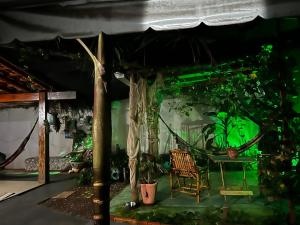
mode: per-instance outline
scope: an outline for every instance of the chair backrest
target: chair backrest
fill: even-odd
[[[195,162],[190,153],[190,152],[183,150],[177,149],[175,149],[170,151],[170,157],[171,165],[173,172],[174,172],[181,176],[194,177],[198,174],[198,169]]]

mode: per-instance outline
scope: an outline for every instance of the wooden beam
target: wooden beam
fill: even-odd
[[[4,90],[4,93],[10,93],[14,91],[15,91],[15,90],[8,87],[6,83],[5,83],[0,80],[0,88],[3,92]]]
[[[1,94],[0,97],[0,101],[1,103],[14,102],[23,102],[34,101],[38,101],[39,99],[39,93],[20,93],[18,94]]]
[[[47,99],[50,100],[71,100],[76,99],[76,92],[74,91],[66,91],[64,92],[48,92],[47,95]]]
[[[245,191],[241,190],[240,191],[234,190],[220,190],[220,195],[225,195],[240,196],[252,196],[253,194],[253,192],[249,190],[243,190]]]
[[[17,91],[21,91],[26,92],[31,90],[29,88],[24,86],[20,84],[14,80],[10,78],[3,76],[5,75],[0,73],[0,80],[3,80],[7,85],[12,87],[16,89]]]
[[[42,184],[48,183],[49,181],[49,134],[46,129],[45,122],[45,121],[47,117],[47,105],[46,94],[45,92],[41,92],[37,95],[39,95],[39,119],[38,123],[39,127],[39,162],[38,171],[39,173],[38,178],[38,182]]]
[[[40,101],[39,100],[39,93],[21,93],[17,94],[0,94],[0,103],[17,102]],[[51,92],[47,93],[47,100],[67,100],[76,99],[76,92],[74,91],[68,91],[64,92]]]
[[[22,69],[13,64],[7,60],[0,56],[0,66],[2,71],[5,71],[5,73],[12,74],[13,74],[18,77],[21,77],[29,82],[30,81],[32,85],[33,85],[40,90],[45,90],[51,88],[43,82],[39,80],[35,77],[32,75],[30,75]]]

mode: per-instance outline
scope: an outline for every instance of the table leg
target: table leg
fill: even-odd
[[[246,175],[246,169],[244,163],[243,166],[243,189],[246,188],[244,189],[248,191],[249,190],[248,187]],[[251,201],[251,195],[248,195],[249,201]]]
[[[210,181],[210,171],[209,158],[207,161],[207,181],[209,187]]]
[[[225,188],[224,176],[223,169],[223,165],[220,161],[219,166],[220,164],[221,177],[222,183],[222,187]]]
[[[224,177],[223,166],[222,162],[219,163],[220,167],[221,175],[222,184],[222,188],[225,190],[225,184]],[[226,195],[224,195],[224,198],[226,202]]]
[[[248,189],[248,187],[246,177],[246,170],[244,164],[243,166],[243,186],[247,191]]]
[[[173,179],[172,172],[170,172],[169,179],[170,185],[171,199],[173,198]]]

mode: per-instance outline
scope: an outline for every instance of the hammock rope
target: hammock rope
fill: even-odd
[[[9,157],[3,162],[0,165],[0,170],[3,169],[9,164],[15,160],[13,159],[15,159],[24,151],[25,147],[29,140],[38,121],[38,119],[36,119],[36,120],[33,127],[32,128],[29,133],[22,142],[16,151]]]
[[[173,131],[163,119],[161,116],[162,115],[158,115],[159,118],[167,128],[171,134],[175,137],[176,142],[179,146],[180,150],[181,148],[185,149],[186,148],[195,150],[202,155],[208,157],[218,155],[227,155],[227,152],[223,151],[219,152],[214,152],[203,149],[197,148],[193,145],[192,145],[179,136],[176,132]],[[251,147],[257,143],[265,134],[268,126],[266,126],[262,131],[249,141],[246,143],[245,143],[239,147],[235,147],[234,149],[240,154],[244,152]]]

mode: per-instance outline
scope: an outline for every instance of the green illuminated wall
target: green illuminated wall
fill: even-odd
[[[127,123],[128,103],[128,99],[124,99],[126,100],[114,101],[112,103],[111,113],[112,115],[112,149],[114,152],[116,145],[117,143],[121,149],[122,147],[122,149],[127,147],[127,141],[128,127]]]

